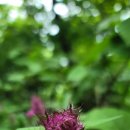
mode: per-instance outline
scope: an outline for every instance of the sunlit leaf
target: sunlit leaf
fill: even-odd
[[[16,130],[46,130],[42,127],[28,127],[26,128],[19,128]]]
[[[87,114],[82,116],[81,117],[81,118],[85,123],[86,128],[95,128],[103,130],[127,130],[130,126],[129,119],[130,121],[130,116],[129,112],[113,108],[96,108],[94,109]],[[124,124],[125,121],[125,126]]]

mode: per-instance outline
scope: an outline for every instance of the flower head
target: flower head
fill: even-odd
[[[46,130],[84,130],[83,124],[79,121],[79,110],[77,113],[77,109],[73,109],[71,105],[70,106],[68,109],[61,111],[51,113],[53,114],[48,114],[45,109],[44,105],[42,103],[41,99],[39,97],[35,96],[33,96],[32,99],[32,105],[31,109],[27,112],[27,116],[30,117],[37,115],[35,116],[37,116],[39,120],[38,119],[38,124],[39,124],[45,127]]]
[[[68,107],[68,109],[61,112],[55,112],[51,115],[46,114],[46,120],[44,117],[43,121],[41,118],[40,123],[40,124],[44,126],[46,129],[47,130],[84,130],[84,129],[83,125],[79,122],[78,112],[77,114],[74,109],[73,110],[71,106],[69,109]]]

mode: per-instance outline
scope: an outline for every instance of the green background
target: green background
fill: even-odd
[[[77,107],[82,107],[81,118],[87,129],[108,130],[130,130],[130,124],[129,122],[130,118],[130,59],[130,1],[128,0],[54,0],[52,4],[52,8],[48,11],[43,4],[41,0],[24,0],[22,5],[18,7],[5,4],[0,4],[0,130],[14,130],[25,127],[36,126],[36,118],[30,119],[26,118],[26,113],[30,107],[30,100],[32,95],[38,95],[43,101],[48,111],[60,110],[68,107],[70,103]],[[56,5],[60,4],[67,10],[66,15],[61,14],[62,11],[56,12]]]

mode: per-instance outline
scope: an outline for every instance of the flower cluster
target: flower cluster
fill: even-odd
[[[73,107],[71,106],[67,109],[63,111],[59,112],[55,112],[51,114],[47,114],[49,113],[45,112],[45,109],[40,109],[42,108],[41,105],[42,107],[41,101],[37,98],[39,97],[36,97],[32,99],[32,106],[31,110],[36,116],[37,114],[38,120],[39,118],[39,123],[44,126],[46,130],[84,130],[84,128],[82,124],[81,122],[80,124],[78,113],[75,109],[71,108]],[[30,116],[28,113],[27,115],[30,117]],[[36,100],[37,99],[39,100]],[[35,106],[36,105],[38,106]]]

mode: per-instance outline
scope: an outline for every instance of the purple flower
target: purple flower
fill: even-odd
[[[81,124],[79,120],[78,113],[76,113],[76,112],[72,107],[68,108],[68,109],[61,112],[55,112],[51,115],[46,114],[46,120],[44,116],[43,120],[41,117],[40,121],[40,124],[44,126],[46,130],[84,130],[84,128],[82,124]]]
[[[36,96],[32,96],[31,104],[31,108],[27,113],[26,115],[31,118],[32,117],[36,115],[38,116],[43,115],[45,115],[45,108],[40,98]]]
[[[53,114],[48,114],[45,110],[45,108],[40,98],[36,96],[33,96],[32,99],[32,105],[31,109],[27,112],[27,116],[30,117],[34,116],[35,115],[37,116],[39,120],[38,119],[38,124],[39,124],[45,127],[46,130],[84,130],[84,126],[83,125],[79,120],[79,115],[78,117],[79,111],[77,113],[77,109],[73,109],[71,105],[68,109],[67,109],[63,111],[57,112],[51,113]]]

